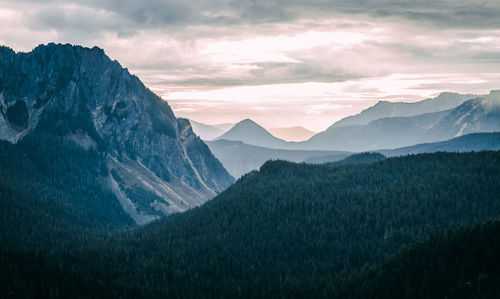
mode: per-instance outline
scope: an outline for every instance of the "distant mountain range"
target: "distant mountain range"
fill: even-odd
[[[5,148],[10,152],[19,152],[40,168],[33,172],[50,177],[53,182],[66,182],[67,178],[73,181],[58,187],[70,195],[84,181],[95,187],[94,194],[103,193],[101,208],[110,210],[109,215],[125,212],[135,223],[142,224],[164,215],[182,211],[200,205],[228,187],[234,180],[201,140],[194,134],[188,120],[176,119],[167,103],[154,94],[117,62],[109,59],[101,49],[58,44],[40,45],[30,53],[17,53],[6,47],[0,47],[0,139],[13,144]],[[2,167],[24,168],[28,167],[12,156]],[[84,208],[91,219],[95,208]],[[47,165],[36,160],[52,158]],[[51,154],[41,154],[43,149]],[[84,167],[82,157],[87,157]]]
[[[417,115],[442,111],[452,109],[460,105],[470,99],[480,97],[476,95],[463,95],[455,93],[445,92],[434,98],[431,98],[418,102],[411,103],[401,102],[380,101],[375,105],[364,110],[360,113],[356,115],[346,117],[334,123],[329,129],[333,127],[360,125],[365,125],[375,120],[384,118],[399,117],[408,117]]]
[[[222,163],[233,177],[238,178],[251,171],[259,169],[266,161],[279,159],[294,162],[302,162],[314,164],[329,163],[339,161],[346,158],[350,158],[349,162],[358,157],[353,152],[341,151],[307,150],[292,150],[274,149],[246,144],[240,141],[218,140],[206,142],[212,152]],[[462,136],[445,141],[420,144],[412,146],[393,149],[377,150],[375,151],[389,157],[406,155],[410,154],[442,152],[462,152],[492,150],[500,150],[500,132],[495,133],[477,133]],[[369,162],[372,157],[378,158],[380,156],[368,156]]]
[[[216,138],[216,140],[224,139],[243,142],[247,144],[276,149],[299,150],[321,150],[359,152],[403,147],[423,143],[442,141],[467,134],[485,132],[495,132],[500,131],[500,91],[492,91],[489,95],[480,97],[450,93],[444,93],[435,98],[415,103],[399,103],[381,102],[357,115],[348,117],[332,125],[328,129],[313,136],[308,140],[301,142],[287,142],[274,136],[256,123],[250,120],[242,121],[224,134]]]
[[[357,115],[348,117],[334,124],[327,129],[302,142],[288,142],[274,136],[263,127],[248,119],[236,124],[232,129],[218,137],[212,142],[207,143],[214,154],[223,164],[233,176],[238,177],[245,173],[259,168],[266,160],[281,159],[295,162],[322,163],[337,161],[350,153],[372,151],[376,151],[389,156],[426,152],[447,151],[473,151],[498,149],[497,134],[474,134],[480,132],[500,132],[500,91],[492,91],[488,96],[463,95],[452,93],[443,93],[437,97],[414,103],[400,103],[380,102]],[[468,134],[473,135],[456,138]]]
[[[465,100],[470,96],[446,93],[434,98],[411,104],[382,102],[356,115],[336,123],[323,132],[317,134],[307,141],[293,146],[300,148],[312,149],[356,151],[371,151],[379,149],[404,147],[420,143],[441,141],[471,133],[500,131],[500,115],[498,107],[500,102],[497,91],[493,91],[487,96]],[[416,109],[426,113],[407,116],[410,112],[406,109],[413,107],[425,107],[425,109]],[[447,108],[456,103],[460,104],[456,107],[442,111],[441,108]],[[381,118],[371,120],[376,115],[384,116]],[[392,117],[384,117],[390,114]],[[444,101],[444,105],[440,101]]]

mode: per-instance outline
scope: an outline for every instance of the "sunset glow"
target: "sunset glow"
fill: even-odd
[[[433,17],[426,15],[426,8],[410,3],[406,9],[383,2],[376,7],[385,14],[375,13],[368,7],[364,11],[361,2],[351,7],[304,2],[285,8],[269,4],[271,8],[256,8],[249,16],[222,0],[217,8],[209,7],[198,1],[164,8],[150,2],[144,11],[135,11],[132,1],[127,8],[101,4],[97,1],[72,1],[63,5],[59,0],[41,4],[30,1],[4,1],[0,6],[0,16],[6,25],[0,28],[0,43],[19,51],[29,51],[39,44],[49,41],[102,47],[111,58],[119,61],[173,107],[176,115],[212,124],[237,121],[249,117],[268,127],[302,126],[319,132],[341,118],[359,112],[380,100],[397,101],[414,101],[433,96],[445,91],[481,94],[500,87],[500,27],[497,20],[485,13],[500,10],[499,4],[461,6],[451,2],[436,7]],[[470,10],[469,16],[458,13],[465,8]],[[420,13],[418,18],[407,18],[410,13]]]

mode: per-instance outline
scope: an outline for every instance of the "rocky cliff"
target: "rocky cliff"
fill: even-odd
[[[116,61],[109,59],[102,49],[95,47],[91,49],[71,45],[49,44],[39,46],[29,53],[17,53],[6,47],[0,47],[0,138],[14,144],[31,135],[56,136],[55,140],[75,144],[83,151],[93,151],[99,153],[96,166],[102,170],[97,178],[104,189],[111,191],[127,213],[140,225],[160,216],[188,209],[204,202],[229,186],[234,180],[212,154],[206,145],[194,134],[188,121],[183,119],[176,119],[168,104],[144,86],[138,78],[131,74]]]

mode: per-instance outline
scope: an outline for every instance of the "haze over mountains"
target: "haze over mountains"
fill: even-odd
[[[299,148],[330,149],[353,151],[368,151],[386,148],[394,148],[413,145],[419,143],[441,141],[471,133],[488,132],[495,132],[500,130],[500,99],[497,91],[492,91],[488,96],[470,99],[454,108],[442,111],[437,110],[442,107],[439,102],[439,97],[425,103],[427,104],[436,103],[436,110],[432,112],[404,117],[397,116],[377,119],[363,125],[333,125],[325,131],[314,136],[306,142],[301,144]],[[392,111],[391,105],[385,104],[388,111]],[[355,121],[357,116],[353,116],[350,121]],[[358,117],[364,119],[363,112]],[[464,97],[456,95],[461,101]]]
[[[382,101],[356,115],[350,116],[335,123],[326,130],[313,136],[308,140],[300,142],[287,142],[274,136],[263,127],[248,119],[237,124],[232,129],[207,143],[212,151],[234,177],[238,177],[252,170],[256,170],[269,159],[282,159],[295,162],[322,163],[337,161],[349,153],[368,151],[377,151],[389,155],[440,151],[461,151],[498,149],[497,134],[475,135],[465,138],[456,138],[464,135],[482,132],[500,132],[500,91],[492,91],[489,95],[483,96],[467,95],[445,92],[437,97],[414,103],[395,103]]]
[[[498,119],[498,108],[500,99],[497,91],[492,91],[488,96],[463,95],[452,93],[443,93],[437,97],[414,103],[395,103],[382,101],[356,115],[345,118],[333,124],[325,131],[315,134],[308,140],[300,142],[287,142],[274,136],[260,125],[248,119],[242,121],[227,132],[217,137],[216,140],[225,140],[241,141],[247,144],[252,145],[277,149],[330,150],[350,151],[357,152],[388,148],[394,148],[413,145],[419,143],[441,141],[471,133],[488,132],[494,132],[500,130]]]
[[[447,110],[455,108],[470,99],[480,97],[476,95],[463,95],[455,93],[443,92],[439,96],[412,103],[402,102],[398,102],[380,101],[375,105],[364,110],[360,113],[356,115],[346,117],[336,122],[330,127],[327,130],[333,127],[356,125],[365,125],[375,120],[384,118],[397,117],[407,117]]]
[[[95,181],[95,187],[114,195],[106,199],[110,207],[115,205],[111,201],[119,202],[123,210],[137,223],[142,224],[167,214],[184,211],[201,204],[232,184],[233,179],[201,140],[194,134],[188,121],[184,119],[176,119],[169,106],[144,86],[137,77],[132,75],[117,62],[111,60],[97,47],[91,49],[68,45],[51,44],[40,46],[28,53],[17,53],[6,47],[0,47],[0,139],[13,143],[12,150],[16,148],[30,156],[36,155],[36,148],[42,148],[51,144],[64,146],[52,148],[53,154],[65,156],[64,147],[71,148],[73,152],[89,155],[90,169],[97,169],[93,178],[86,178],[90,174],[78,172],[78,154],[73,153],[75,161],[62,170],[56,164],[51,175],[57,178],[70,171],[73,179],[80,177]]]

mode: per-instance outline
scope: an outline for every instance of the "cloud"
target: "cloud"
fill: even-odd
[[[235,76],[236,72],[230,77],[218,76],[205,70],[198,70],[204,74],[197,74],[197,77],[177,80],[167,80],[157,81],[156,84],[172,85],[177,86],[218,86],[216,87],[251,85],[251,86],[272,84],[289,83],[318,82],[339,82],[362,77],[361,75],[349,74],[339,69],[329,69],[323,66],[316,65],[316,62],[308,63],[270,63],[258,63],[246,68],[242,67],[242,71],[239,76]],[[225,69],[219,69],[220,73],[224,73]]]
[[[39,1],[29,0],[3,0],[8,5],[41,6],[64,6],[71,11],[70,7],[82,9],[91,9],[113,15],[122,22],[139,29],[162,26],[175,28],[201,25],[222,26],[247,24],[288,23],[302,19],[326,19],[355,15],[362,19],[366,18],[390,20],[396,20],[400,22],[408,22],[424,26],[444,28],[452,28],[491,29],[500,27],[500,5],[499,1],[453,0],[433,1],[429,0],[417,1],[406,0],[402,1],[382,0],[294,0],[290,1],[276,0],[194,0],[190,1],[176,0],[146,0],[142,1],[130,0],[109,0],[105,1],[95,0],[48,1],[41,5]],[[39,21],[45,21],[48,25],[53,24],[53,20],[41,17]],[[103,31],[110,28],[106,24],[102,24]]]
[[[327,111],[329,111],[333,110],[333,111],[342,109],[345,108],[349,108],[353,106],[351,104],[345,105],[329,103],[321,103],[323,104],[309,105],[308,105],[306,110],[305,113],[308,114],[321,114]]]
[[[203,113],[229,117],[228,121],[238,121],[247,111],[265,123],[264,116],[280,122],[272,126],[284,126],[287,117],[306,111],[307,107],[318,108],[301,120],[303,125],[314,122],[316,130],[345,114],[359,112],[362,106],[380,99],[401,100],[417,100],[446,90],[476,93],[482,93],[499,86],[500,50],[500,1],[446,0],[393,1],[389,0],[182,0],[46,0],[3,0],[0,4],[0,43],[25,52],[42,43],[57,42],[78,44],[90,47],[97,45],[143,80],[147,86],[173,103],[177,113],[195,115],[203,121]],[[336,107],[340,100],[357,104],[349,108],[319,110],[318,107]],[[286,109],[283,117],[273,118],[270,114]]]
[[[62,32],[69,32],[90,35],[99,34],[104,31],[115,31],[121,33],[127,25],[122,22],[117,15],[109,11],[101,9],[95,9],[72,5],[52,6],[35,11],[26,15],[29,28],[37,31],[56,30]]]

